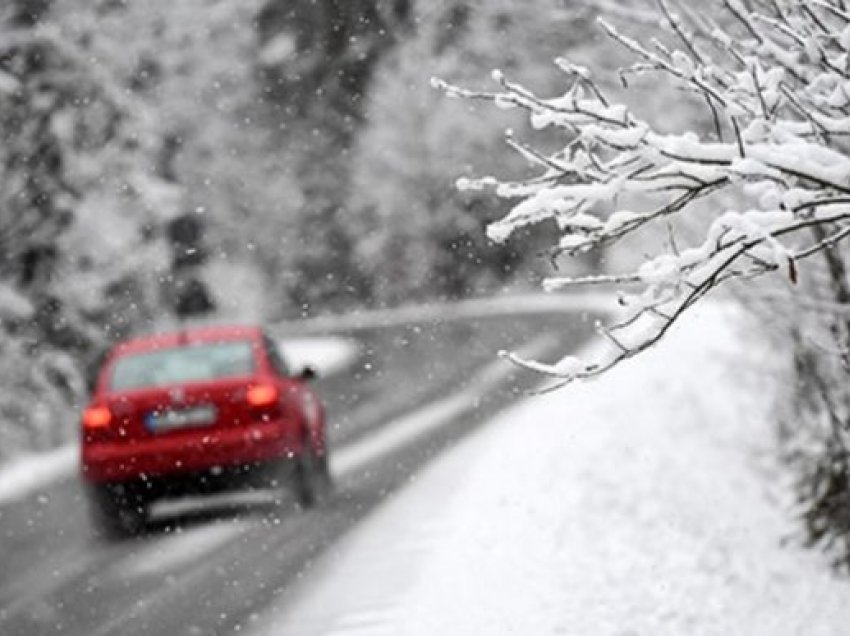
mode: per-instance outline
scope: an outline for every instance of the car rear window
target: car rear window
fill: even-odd
[[[245,340],[197,344],[126,355],[116,361],[111,375],[110,386],[113,390],[120,390],[176,384],[238,376],[250,375],[254,370],[255,363],[251,341]]]

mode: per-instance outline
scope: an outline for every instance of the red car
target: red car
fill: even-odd
[[[137,532],[144,528],[150,503],[157,498],[181,494],[211,492],[240,485],[293,486],[299,502],[306,507],[315,503],[330,485],[323,404],[306,383],[314,374],[308,367],[294,375],[272,340],[258,327],[195,328],[130,340],[117,345],[109,354],[100,373],[92,399],[82,416],[81,468],[95,523],[105,532],[113,534]]]

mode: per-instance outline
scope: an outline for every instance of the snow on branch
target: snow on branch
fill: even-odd
[[[544,152],[509,135],[509,145],[524,156],[537,173],[516,182],[491,176],[457,181],[460,189],[489,189],[513,203],[510,212],[487,228],[489,239],[506,242],[519,228],[551,220],[559,230],[550,250],[552,258],[575,255],[615,243],[646,226],[707,212],[693,204],[723,191],[737,192],[738,209],[721,209],[703,225],[708,228],[701,241],[682,250],[671,240],[669,250],[652,255],[636,271],[575,278],[552,278],[544,284],[549,290],[578,285],[615,285],[626,313],[615,325],[599,326],[599,333],[609,344],[609,354],[589,363],[571,358],[557,366],[545,365],[505,353],[513,362],[555,378],[558,385],[593,376],[658,342],[681,314],[713,290],[729,282],[779,272],[793,285],[799,281],[799,262],[834,247],[850,235],[850,10],[839,0],[716,0],[718,11],[701,13],[673,0],[657,0],[671,38],[644,42],[623,33],[603,18],[598,23],[612,41],[634,55],[635,63],[619,72],[625,87],[636,76],[660,77],[701,98],[707,109],[708,132],[661,133],[623,104],[610,99],[586,69],[561,58],[555,62],[568,81],[564,94],[554,98],[543,98],[494,70],[494,91],[473,91],[435,79],[432,85],[453,97],[491,101],[497,108],[525,110],[533,128],[548,131],[564,141],[557,152]],[[649,209],[622,209],[620,201],[655,201]]]

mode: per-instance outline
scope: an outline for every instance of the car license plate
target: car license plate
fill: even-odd
[[[145,419],[147,428],[153,432],[162,432],[176,429],[211,425],[216,420],[216,408],[210,404],[183,409],[173,409],[162,411],[153,411],[148,413]]]

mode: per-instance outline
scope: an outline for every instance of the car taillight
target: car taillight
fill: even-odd
[[[259,384],[249,388],[246,395],[248,404],[253,407],[269,407],[277,404],[279,399],[279,393],[276,386],[269,384]]]
[[[88,407],[83,413],[82,420],[84,429],[89,431],[106,429],[112,421],[112,414],[108,407],[104,406]]]

